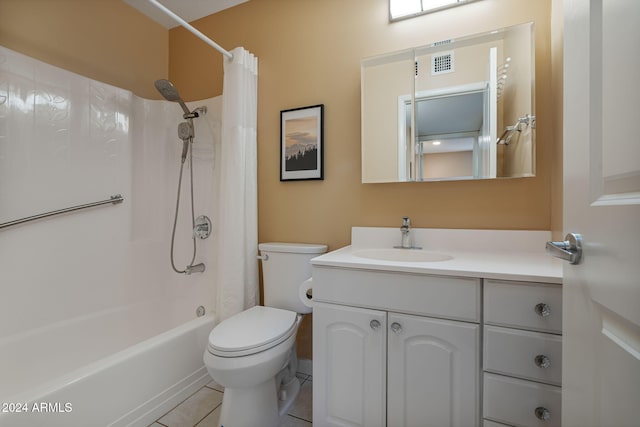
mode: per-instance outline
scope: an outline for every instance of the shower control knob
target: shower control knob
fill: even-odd
[[[209,218],[204,215],[200,215],[202,216],[197,217],[195,221],[195,225],[193,231],[193,236],[202,239],[206,239],[211,233],[212,228],[212,224]]]
[[[375,331],[379,329],[381,325],[379,321],[374,319],[375,320],[371,320],[370,325],[371,329]]]

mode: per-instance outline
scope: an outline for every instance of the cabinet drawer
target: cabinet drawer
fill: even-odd
[[[484,297],[485,323],[490,324],[557,333],[562,333],[562,288],[558,285],[541,284],[524,282],[512,282],[492,280],[485,280]]]
[[[485,326],[484,333],[484,370],[558,385],[561,385],[562,336],[490,326]]]
[[[476,322],[480,322],[480,310],[481,294],[480,279],[474,278],[450,277],[405,273],[334,268],[314,266],[312,271],[314,287],[313,296],[315,301],[378,309],[413,314]]]
[[[485,418],[498,422],[526,427],[559,427],[561,423],[561,388],[508,377],[484,373],[484,409],[483,414]],[[548,416],[547,420],[541,419],[545,410]]]

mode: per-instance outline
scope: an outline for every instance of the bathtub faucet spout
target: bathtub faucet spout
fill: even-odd
[[[194,265],[190,265],[186,267],[184,273],[188,275],[192,274],[193,273],[200,273],[205,271],[205,265],[202,263],[201,263]]]

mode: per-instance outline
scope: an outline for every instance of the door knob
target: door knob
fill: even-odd
[[[371,320],[370,325],[371,329],[374,330],[374,331],[379,329],[381,325],[379,321],[375,319],[373,320]]]
[[[574,233],[570,233],[565,236],[565,241],[557,242],[550,241],[546,243],[546,251],[553,256],[570,262],[570,264],[579,264],[582,256],[582,238],[580,234]]]
[[[402,328],[401,324],[397,323],[398,322],[393,322],[391,325],[391,329],[394,333],[398,333],[401,332]]]

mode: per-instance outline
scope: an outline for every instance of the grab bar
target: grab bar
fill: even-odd
[[[110,196],[110,199],[79,205],[35,215],[12,221],[7,222],[0,224],[0,229],[1,229],[31,221],[41,219],[52,216],[66,213],[74,211],[98,206],[110,203],[114,205],[123,202],[124,198],[119,194]]]

